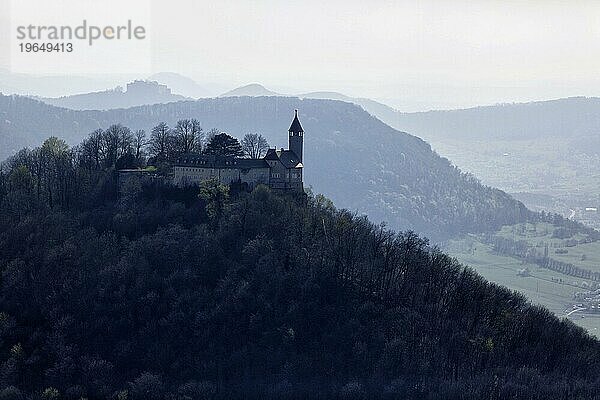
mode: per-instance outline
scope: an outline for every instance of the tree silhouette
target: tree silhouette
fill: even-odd
[[[246,134],[242,140],[241,145],[243,150],[246,157],[253,159],[257,159],[263,157],[266,153],[269,147],[267,140],[260,134]]]
[[[202,142],[202,136],[203,132],[198,120],[194,119],[183,119],[178,121],[173,131],[176,143],[176,151],[179,153],[188,153],[201,150]]]
[[[155,159],[160,161],[164,161],[168,160],[171,154],[174,139],[171,130],[167,124],[163,122],[161,122],[152,129],[149,144],[150,155]]]
[[[146,134],[144,130],[138,130],[134,133],[133,144],[135,151],[135,157],[139,160],[141,160],[143,147],[144,148],[146,145]]]
[[[229,156],[240,157],[244,155],[241,145],[237,139],[225,133],[220,133],[220,134],[213,136],[210,141],[207,145],[204,152],[205,154],[225,156]]]

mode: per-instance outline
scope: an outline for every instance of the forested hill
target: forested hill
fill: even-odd
[[[410,232],[395,234],[335,206],[323,197],[281,196],[261,186],[252,193],[227,196],[227,188],[213,181],[186,191],[157,184],[146,186],[131,180],[118,195],[113,173],[81,164],[60,141],[50,140],[41,148],[49,173],[35,174],[35,159],[25,152],[10,162],[0,179],[0,399],[129,399],[134,400],[255,399],[594,399],[599,394],[600,344],[568,321],[560,321],[547,310],[529,305],[523,297],[488,282],[434,249]]]
[[[97,92],[83,94],[79,94],[54,98],[40,98],[45,103],[61,107],[77,110],[101,110],[130,107],[139,105],[164,103],[185,100],[184,96],[168,93],[162,93],[151,83],[140,83],[147,86],[148,90],[142,93],[136,93],[133,90],[123,91],[119,88]]]
[[[553,138],[570,139],[596,137],[600,131],[600,98],[573,97],[562,99],[524,103],[504,104],[457,110],[441,110],[412,113],[397,113],[395,117],[382,114],[383,120],[395,127],[429,139],[477,139],[481,140],[492,139],[510,140],[523,139],[541,139]],[[597,153],[600,148],[596,148]]]
[[[341,206],[367,214],[375,221],[388,221],[393,228],[413,229],[437,240],[459,233],[494,229],[502,225],[526,220],[531,214],[521,203],[516,201],[502,191],[483,186],[473,177],[462,173],[432,151],[429,145],[417,137],[394,130],[355,105],[341,101],[276,97],[240,97],[208,99],[105,111],[75,111],[57,108],[22,97],[0,97],[0,135],[2,156],[8,155],[8,149],[15,150],[23,144],[33,145],[51,134],[75,143],[94,130],[119,122],[133,130],[142,129],[148,131],[161,120],[172,126],[179,118],[197,118],[205,130],[215,127],[241,138],[245,133],[262,133],[272,146],[287,147],[287,132],[294,109],[300,109],[300,118],[305,131],[305,183],[312,186],[316,192],[325,194]]]

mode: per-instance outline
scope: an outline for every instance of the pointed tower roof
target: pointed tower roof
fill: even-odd
[[[304,132],[302,127],[298,118],[298,111],[296,108],[295,113],[295,115],[294,120],[293,120],[288,132],[298,133],[301,132],[303,133]]]
[[[279,156],[277,154],[276,149],[272,148],[269,148],[264,158],[262,159],[267,160],[279,160]]]

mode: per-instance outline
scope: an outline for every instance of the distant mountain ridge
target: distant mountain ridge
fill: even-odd
[[[304,98],[338,100],[357,104],[370,113],[388,124],[393,123],[398,120],[398,111],[391,107],[379,102],[366,98],[355,98],[336,92],[324,91],[295,94],[275,92],[258,83],[247,84],[219,94],[215,85],[202,85],[190,78],[176,73],[162,72],[150,76],[148,79],[165,85],[180,96],[170,97],[130,100],[125,97],[115,93],[119,88],[55,98],[34,97],[49,104],[77,110],[92,109],[105,110],[117,108],[125,108],[139,105],[165,103],[182,100],[186,98],[193,99],[212,97],[241,97],[248,96],[252,97],[269,96],[290,96]]]
[[[171,93],[171,89],[165,85],[159,83],[155,81],[143,81],[139,80],[128,84],[126,92],[120,87],[103,91],[59,97],[60,98],[39,98],[39,100],[51,105],[77,110],[103,110],[121,108],[127,108],[141,105],[165,103],[189,99],[181,95]]]
[[[428,140],[450,136],[457,139],[515,139],[569,136],[594,140],[594,136],[600,131],[600,98],[592,97],[574,97],[535,102],[502,104],[454,110],[436,110],[420,112],[401,112],[383,103],[366,98],[356,98],[336,92],[322,91],[303,93],[281,93],[273,91],[258,83],[254,83],[232,89],[223,93],[215,84],[200,84],[195,80],[176,73],[162,72],[150,76],[149,79],[166,85],[184,98],[203,98],[215,96],[225,97],[248,96],[296,96],[302,98],[339,100],[356,104],[395,129],[408,132]],[[145,104],[164,103],[181,100],[183,98],[160,98],[142,102],[111,101],[111,90],[97,92],[59,98],[40,98],[49,104],[76,109],[106,109],[127,107]],[[25,83],[34,78],[0,70],[0,91],[26,93],[34,85]],[[76,82],[82,87],[98,86],[100,82],[91,79],[75,78],[67,86],[75,86]],[[36,86],[44,86],[44,82],[58,82],[57,77],[35,77]],[[92,97],[104,98],[96,101]],[[21,88],[16,90],[15,83]]]
[[[594,97],[571,97],[561,99],[523,103],[503,104],[456,110],[441,110],[412,113],[398,113],[396,118],[388,120],[381,118],[387,123],[398,129],[406,130],[418,136],[427,138],[442,137],[450,137],[462,139],[532,139],[548,137],[571,138],[598,134],[600,130],[600,98]]]
[[[355,105],[346,102],[285,97],[233,97],[206,99],[104,111],[76,111],[54,107],[26,98],[15,96],[1,96],[0,101],[0,125],[2,158],[24,145],[38,144],[50,135],[61,136],[74,145],[95,129],[105,128],[114,123],[121,123],[133,129],[149,130],[161,120],[173,125],[180,118],[197,118],[206,130],[216,127],[238,137],[251,132],[262,133],[272,146],[283,147],[287,142],[287,130],[293,110],[298,108],[305,132],[305,183],[334,200],[338,205],[367,214],[375,221],[386,221],[394,228],[415,230],[438,240],[462,232],[478,231],[526,220],[533,215],[524,206],[502,191],[484,186],[471,176],[463,174],[451,165],[449,161],[436,155],[427,143],[416,137],[394,130]]]
[[[547,137],[555,137],[573,140],[582,151],[591,151],[585,145],[592,142],[595,154],[600,151],[597,138],[600,131],[600,97],[575,97],[520,103],[510,103],[451,110],[435,110],[419,112],[401,112],[385,104],[366,98],[354,98],[341,93],[324,91],[298,94],[299,98],[327,99],[344,101],[359,105],[366,111],[392,127],[428,140],[443,138],[475,140],[498,139],[502,140],[523,139],[535,139]]]
[[[167,85],[174,93],[187,97],[195,99],[207,97],[214,97],[223,92],[221,85],[205,83],[201,84],[191,78],[172,72],[162,72],[151,75],[146,79],[154,81]]]
[[[219,96],[220,97],[250,96],[258,97],[259,96],[280,96],[281,94],[272,91],[257,83],[253,83],[240,87],[236,88],[225,93]]]
[[[131,77],[125,78],[121,76],[115,76],[109,75],[104,77],[93,78],[78,76],[55,75],[47,76],[39,76],[30,74],[14,73],[0,67],[0,92],[7,94],[13,94],[37,96],[42,97],[56,97],[69,94],[101,91],[114,86],[120,82],[130,80]]]
[[[269,90],[263,85],[255,83],[236,88],[219,96],[222,97],[245,96],[257,97],[262,96],[290,96],[311,99],[337,100],[352,103],[360,106],[366,111],[387,123],[386,121],[393,121],[397,119],[398,111],[388,105],[366,98],[357,98],[348,96],[339,92],[325,91],[321,91],[293,94],[284,94]]]
[[[311,93],[300,94],[297,96],[302,98],[323,99],[327,99],[344,101],[359,105],[366,111],[389,125],[388,121],[392,121],[397,117],[398,111],[388,105],[366,98],[355,98],[336,92],[309,92]]]

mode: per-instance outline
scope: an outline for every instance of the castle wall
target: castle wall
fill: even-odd
[[[269,184],[269,168],[253,168],[249,169],[233,168],[210,168],[183,166],[175,166],[173,169],[174,175],[173,180],[174,184],[179,186],[198,185],[205,180],[216,178],[222,183],[227,185],[238,181],[248,184],[249,187],[253,187],[259,184]]]
[[[296,190],[303,190],[303,185],[302,168],[296,168],[294,169],[290,169],[289,172],[290,176],[288,182],[289,189],[290,188]]]
[[[240,170],[239,176],[242,182],[247,184],[251,186],[255,186],[258,184],[269,184],[269,178],[270,168],[253,168],[251,169],[244,169]]]
[[[273,188],[280,189],[285,189],[287,185],[286,184],[287,180],[286,176],[287,170],[281,162],[277,161],[276,162],[272,162],[270,171],[269,186]]]
[[[174,184],[179,186],[196,185],[200,184],[203,181],[213,178],[219,178],[218,170],[210,168],[201,168],[184,166],[174,166],[173,169],[173,178]]]

